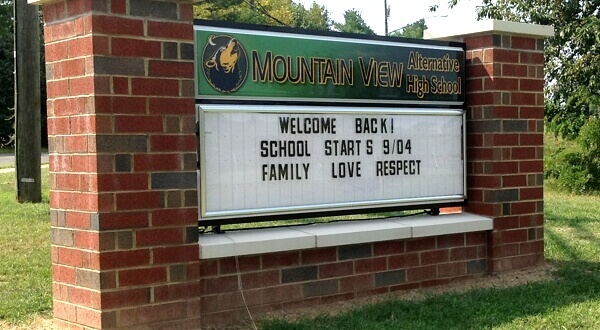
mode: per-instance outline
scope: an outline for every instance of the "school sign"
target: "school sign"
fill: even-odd
[[[199,125],[199,174],[200,220],[206,223],[223,221],[238,222],[260,217],[285,217],[333,213],[347,213],[456,204],[466,201],[464,145],[465,57],[463,43],[409,42],[405,39],[361,36],[335,33],[309,34],[290,29],[237,25],[202,21],[195,25],[196,53],[196,96]]]

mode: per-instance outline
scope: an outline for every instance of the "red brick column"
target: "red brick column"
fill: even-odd
[[[464,38],[467,47],[467,126],[468,192],[469,204],[465,211],[494,217],[494,228],[489,239],[488,262],[488,271],[497,272],[539,265],[543,260],[543,137],[544,96],[543,92],[544,78],[543,73],[544,55],[543,40],[532,37],[498,34]]]
[[[63,1],[36,1],[44,5],[48,103],[48,126],[50,151],[53,287],[55,321],[59,326],[73,328],[129,328],[134,325],[171,328],[195,328],[199,323],[199,274],[197,216],[195,119],[193,81],[193,28],[192,5],[181,1],[114,0],[109,1],[67,0]]]

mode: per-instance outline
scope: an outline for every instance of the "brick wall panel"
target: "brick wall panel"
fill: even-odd
[[[291,284],[287,285],[265,288],[260,291],[262,303],[267,304],[279,302],[284,301],[290,301],[297,300],[301,299],[306,296],[303,292],[303,286],[300,284]]]
[[[462,275],[466,275],[467,273],[466,264],[463,262],[456,262],[452,263],[437,264],[437,273],[439,277],[443,278],[456,277]]]
[[[382,242],[374,242],[373,247],[374,256],[390,255],[404,253],[405,251],[405,245],[404,241],[386,241]]]
[[[165,267],[155,267],[151,268],[144,268],[129,270],[122,270],[118,272],[118,279],[119,287],[136,286],[147,285],[161,283],[166,282],[167,278],[167,271]]]
[[[146,114],[147,108],[147,98],[143,97],[105,96],[96,96],[95,101],[96,113],[103,113],[110,114],[114,113],[125,114]]]
[[[50,43],[45,45],[45,56],[47,62],[56,62],[67,58],[68,51],[67,42],[56,42],[54,43]]]
[[[129,85],[129,78],[127,77],[117,77],[113,76],[112,79],[112,85],[114,94],[119,95],[126,95],[130,94]],[[144,102],[143,107],[145,111],[145,102]],[[145,101],[143,98],[139,98],[141,99]]]
[[[149,60],[149,75],[157,77],[185,77],[190,79],[194,78],[194,62],[177,62],[158,60]],[[160,53],[160,44],[159,46],[159,55]]]
[[[535,50],[537,41],[536,39],[532,38],[514,36],[512,37],[511,38],[511,46],[514,48],[518,49]]]
[[[485,175],[487,176],[471,176],[467,179],[467,183],[469,187],[474,188],[497,188],[501,186],[502,178],[498,176]],[[469,195],[469,200],[473,197]]]
[[[496,67],[492,64],[479,63],[471,65],[466,68],[466,76],[468,77],[467,82],[475,78],[485,78],[493,76],[497,73],[495,71]],[[477,91],[480,89],[476,89],[472,91]]]
[[[163,131],[163,119],[159,117],[147,116],[114,116],[115,126],[115,133],[159,133]]]
[[[53,41],[69,39],[85,34],[84,25],[84,17],[79,17],[81,18],[76,18],[71,21],[66,22],[59,24],[53,25],[50,30],[50,34],[48,37],[47,42],[53,42]]]
[[[520,161],[519,164],[519,172],[522,173],[542,173],[543,171],[543,161],[541,160],[536,160],[534,161]]]
[[[153,260],[154,264],[163,264],[176,263],[193,262],[199,260],[199,252],[197,243],[190,245],[179,246],[169,247],[164,247],[154,248],[152,252]]]
[[[179,209],[166,209],[154,210],[151,212],[153,221],[153,227],[169,226],[186,225],[193,224],[197,223],[198,213],[196,208],[181,208]]]
[[[341,278],[339,282],[339,293],[356,292],[369,290],[374,288],[374,274],[363,274],[359,275]]]
[[[508,188],[513,187],[519,187],[526,186],[527,182],[527,178],[526,175],[506,175],[501,178],[502,180],[502,187]]]
[[[69,92],[69,81],[65,79],[63,80],[58,80],[48,81],[46,85],[47,96],[49,99],[53,99],[62,96],[67,96]]]
[[[240,272],[246,272],[257,271],[261,269],[261,260],[259,256],[240,256],[236,258],[234,257],[219,259],[218,270],[220,275],[231,274],[237,274],[239,269]]]
[[[122,192],[116,194],[116,205],[119,210],[143,210],[159,208],[161,204],[160,196],[160,192],[154,192],[150,191],[148,192]]]
[[[521,134],[519,138],[519,144],[522,146],[543,146],[543,134]],[[534,158],[536,157],[534,156],[529,158],[529,159]]]
[[[514,202],[516,203],[511,203],[511,212],[515,213],[516,214],[528,214],[535,213],[536,211],[536,202]]]
[[[423,238],[419,238],[406,241],[406,251],[409,252],[422,251],[431,250],[435,249],[436,244],[436,240],[435,237],[427,237]]]
[[[219,260],[217,259],[201,259],[199,265],[199,272],[202,278],[203,277],[216,276],[219,272]]]
[[[158,304],[128,309],[123,309],[120,313],[118,321],[118,325],[125,328],[134,326],[135,325],[140,325],[158,323],[171,320],[185,319],[186,315],[186,306],[184,302],[171,302],[173,303]]]
[[[542,52],[521,52],[519,57],[519,61],[520,63],[531,64],[537,64],[544,63],[544,53]]]
[[[367,273],[371,273],[386,270],[387,266],[387,257],[380,257],[378,258],[361,259],[355,261],[355,274]]]
[[[472,247],[464,247],[454,248],[450,249],[449,254],[449,261],[451,262],[468,260],[477,258],[478,254],[477,247],[476,247],[470,246]]]
[[[489,105],[495,104],[494,103],[494,94],[490,92],[480,92],[482,93],[478,93],[467,96],[467,100],[466,102],[467,106]]]
[[[319,265],[319,269],[318,273],[319,275],[319,279],[326,279],[347,276],[354,274],[354,261],[343,261],[345,262],[330,263]]]
[[[44,19],[47,24],[65,19],[67,17],[66,4],[67,3],[62,2],[54,3],[43,6],[44,12]]]
[[[407,254],[402,254],[394,256],[390,256],[388,260],[388,269],[397,269],[413,267],[418,266],[420,261],[418,253],[405,253]]]
[[[156,115],[195,115],[194,110],[194,101],[186,98],[169,97],[165,97],[157,98],[154,97],[149,99],[149,113]],[[191,133],[195,131],[183,130]],[[178,92],[173,96],[177,96]]]
[[[497,258],[502,258],[511,257],[519,254],[519,244],[506,244],[504,245],[497,245],[493,247],[491,252],[494,257]]]
[[[436,246],[438,249],[442,249],[454,247],[458,247],[465,246],[465,234],[460,233],[462,234],[454,234],[438,236],[436,238]]]
[[[482,91],[483,89],[483,79],[467,79],[466,84],[466,86],[467,90],[474,91]]]
[[[63,302],[55,300],[54,299],[53,306],[53,310],[55,319],[56,318],[65,320],[71,322],[75,322],[76,320],[76,306]]]
[[[487,36],[466,37],[464,40],[467,46],[467,50],[479,49],[481,48],[490,47],[494,45],[493,40],[493,36],[489,35],[485,35]]]
[[[92,116],[86,116],[74,116],[70,118],[70,131],[74,134],[78,134],[93,133],[96,126],[96,117]],[[70,102],[78,109],[86,108],[84,102]]]
[[[100,250],[100,241],[98,232],[82,231],[75,231],[74,236],[75,247],[87,250]]]
[[[96,291],[92,291],[88,289],[86,289],[75,287],[67,287],[67,292],[68,298],[71,303],[92,308],[100,308],[100,293]]]
[[[94,42],[94,38],[91,36],[80,37],[82,38],[71,39],[67,41],[68,49],[68,58],[77,58],[85,56],[90,56],[93,52]]]
[[[159,136],[150,136],[150,150],[154,152],[178,151],[183,152],[185,151],[190,152],[195,152],[197,147],[196,136],[194,135],[163,135]]]
[[[300,259],[299,252],[286,252],[282,253],[278,253],[265,255],[262,258],[262,265],[263,269],[270,269],[280,267],[295,266],[300,264]]]
[[[511,78],[505,78],[496,77],[492,78],[484,78],[483,80],[484,90],[492,90],[490,89],[510,91],[518,89],[520,84],[523,84],[522,80]]]
[[[428,266],[419,267],[411,268],[407,269],[406,274],[408,282],[416,282],[416,281],[420,282],[432,279],[436,277],[437,271],[437,265],[430,265]]]
[[[544,84],[544,80],[542,79],[520,79],[519,82],[519,90],[522,91],[529,91],[534,92],[538,91],[543,90]]]
[[[280,270],[268,270],[270,271],[253,272],[242,274],[242,283],[244,290],[274,286],[281,284],[280,277]]]
[[[185,243],[185,236],[183,230],[180,228],[159,228],[155,229],[151,229],[137,230],[135,234],[136,240],[137,247],[152,246],[165,245],[180,244]]]
[[[528,77],[529,66],[527,65],[516,64],[510,63],[504,63],[506,64],[502,64],[502,76],[517,77]]]
[[[92,20],[92,23],[94,27],[94,32],[102,34],[115,35],[144,36],[144,21],[140,19],[127,18],[123,17],[107,16],[95,15]]]
[[[523,188],[520,190],[520,194],[521,200],[543,200],[543,187],[533,187],[531,188]]]
[[[426,265],[444,263],[449,261],[449,254],[448,250],[444,249],[444,250],[429,251],[423,252],[420,253],[420,265]]]
[[[77,268],[62,265],[54,264],[52,266],[52,274],[54,281],[59,282],[70,284],[75,284],[75,269]]]
[[[150,251],[147,249],[139,249],[137,250],[127,250],[123,251],[107,252],[100,255],[100,262],[103,270],[109,270],[114,269],[127,268],[137,266],[146,266],[150,264]]]
[[[501,230],[518,228],[519,226],[519,217],[517,216],[508,216],[500,218],[494,219],[494,223],[493,226],[494,230]]]
[[[173,40],[193,40],[193,30],[189,23],[184,23],[163,22],[157,21],[149,21],[147,25],[148,35],[150,37],[163,38]]]
[[[110,39],[111,45],[112,55],[116,56],[131,57],[137,57],[160,58],[161,54],[161,42],[153,40],[148,40],[129,38],[123,38],[115,37]]]

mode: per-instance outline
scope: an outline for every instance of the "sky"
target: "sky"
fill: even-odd
[[[387,0],[387,3],[390,8],[390,17],[388,20],[388,31],[391,32],[406,25],[414,22],[422,18],[426,18],[426,24],[429,26],[443,22],[445,18],[463,22],[471,20],[475,22],[476,16],[475,7],[481,4],[481,0],[460,0],[457,7],[450,10],[447,7],[447,1],[426,0],[424,1],[414,0],[410,1],[402,0]],[[337,22],[344,22],[343,15],[346,10],[351,9],[357,9],[367,24],[379,35],[383,35],[385,30],[384,9],[384,0],[299,0],[307,9],[314,2],[325,7],[329,12],[332,19]],[[433,13],[428,10],[430,6],[435,4],[440,4],[437,12]]]

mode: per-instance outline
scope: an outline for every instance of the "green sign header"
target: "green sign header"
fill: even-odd
[[[251,29],[228,26],[208,21],[201,21],[195,27],[196,49],[196,99],[203,100],[277,101],[308,102],[338,102],[376,104],[423,104],[459,106],[465,101],[465,53],[463,44],[432,42],[407,43],[406,39],[386,38],[349,38],[342,34],[327,33],[322,35],[297,33],[284,30]]]

